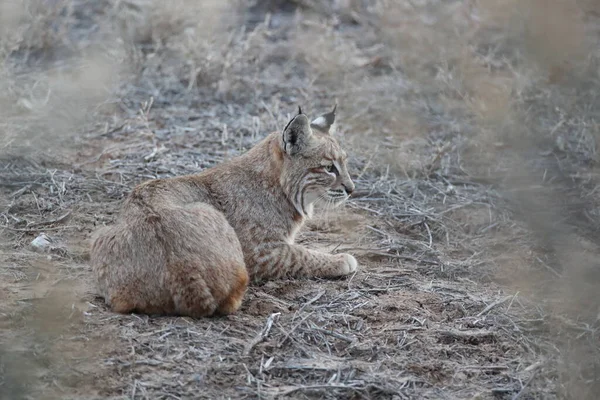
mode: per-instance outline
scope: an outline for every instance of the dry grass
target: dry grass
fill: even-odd
[[[557,0],[355,1],[320,0],[245,2],[121,0],[30,0],[22,2],[0,1],[0,271],[0,395],[12,398],[432,398],[465,399],[594,398],[598,388],[598,225],[600,214],[597,201],[598,75],[598,16],[595,2]],[[358,191],[343,213],[327,214],[309,224],[299,239],[310,247],[355,253],[363,267],[353,278],[334,281],[278,281],[251,288],[240,313],[226,318],[198,320],[112,315],[94,295],[87,259],[87,239],[96,226],[112,222],[121,201],[138,181],[195,172],[243,152],[270,131],[280,129],[298,104],[313,114],[338,101],[340,114],[339,137],[351,151]],[[50,249],[41,255],[28,245],[42,231],[53,241]]]

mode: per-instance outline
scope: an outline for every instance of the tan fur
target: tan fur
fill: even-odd
[[[92,244],[91,261],[102,296],[115,312],[182,315],[196,317],[234,313],[240,306],[250,277],[255,280],[297,276],[337,277],[353,273],[357,267],[356,260],[348,254],[330,255],[294,245],[294,236],[306,218],[310,217],[314,201],[321,200],[327,203],[341,204],[355,188],[348,174],[345,153],[329,133],[336,109],[311,123],[301,111],[290,121],[283,132],[271,134],[244,155],[195,175],[149,181],[135,187],[126,201],[116,225],[99,229]]]

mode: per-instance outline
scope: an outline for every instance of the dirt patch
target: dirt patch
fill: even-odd
[[[593,12],[582,15],[584,3],[527,1],[508,7],[512,2],[277,1],[254,4],[176,1],[172,7],[153,1],[30,0],[8,6],[0,2],[1,20],[11,11],[11,30],[0,29],[0,236],[0,397],[15,398],[375,398],[464,399],[487,398],[594,398],[598,384],[597,228],[599,219],[596,172],[598,127],[597,26]],[[337,280],[303,279],[268,282],[250,287],[240,312],[228,317],[196,320],[112,314],[96,296],[88,262],[90,234],[98,227],[116,220],[121,203],[135,184],[149,179],[195,173],[242,153],[271,131],[280,130],[299,103],[310,115],[329,108],[337,99],[340,124],[335,134],[348,150],[357,191],[343,209],[319,213],[300,234],[297,241],[314,249],[355,254],[361,267],[354,276]],[[42,234],[49,244],[40,250],[30,244]]]

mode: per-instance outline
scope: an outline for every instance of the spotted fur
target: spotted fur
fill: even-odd
[[[336,277],[353,273],[357,268],[357,261],[349,254],[326,254],[294,244],[294,237],[306,219],[312,215],[314,204],[320,201],[332,206],[342,204],[354,189],[346,164],[347,155],[329,132],[335,120],[335,109],[311,122],[301,111],[289,121],[283,131],[271,134],[245,154],[195,175],[148,181],[135,187],[125,202],[117,224],[100,229],[92,240],[91,261],[101,295],[115,312],[182,315],[195,317],[233,313],[240,307],[249,279],[257,280],[305,276]]]

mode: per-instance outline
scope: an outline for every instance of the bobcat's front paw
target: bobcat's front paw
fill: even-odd
[[[344,253],[337,256],[340,258],[341,265],[340,272],[340,276],[347,275],[354,273],[357,269],[358,265],[357,261],[353,256],[349,254]]]

